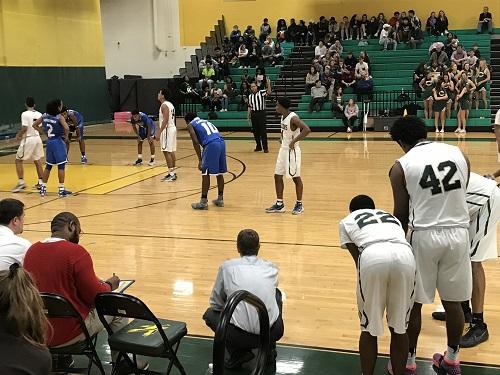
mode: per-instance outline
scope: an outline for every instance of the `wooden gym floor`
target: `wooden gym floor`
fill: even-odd
[[[199,200],[200,180],[196,157],[186,131],[180,130],[178,136],[178,180],[174,183],[164,183],[159,180],[165,172],[164,160],[157,147],[157,167],[135,167],[130,164],[136,159],[136,141],[127,135],[113,133],[113,127],[103,125],[86,129],[89,165],[80,166],[78,144],[72,142],[66,187],[78,194],[61,200],[54,193],[57,188],[55,172],[48,185],[50,194],[42,200],[33,190],[18,194],[9,193],[16,181],[13,155],[4,147],[0,161],[0,198],[13,197],[23,200],[27,207],[24,236],[33,242],[50,236],[49,222],[59,211],[72,211],[80,218],[84,233],[80,242],[92,255],[97,273],[104,278],[114,273],[125,279],[137,279],[129,292],[144,300],[158,316],[187,321],[190,334],[212,336],[202,319],[219,265],[226,259],[237,256],[234,239],[241,228],[253,228],[259,232],[262,243],[260,255],[276,263],[280,269],[280,287],[286,295],[284,306],[285,334],[282,343],[356,351],[359,332],[355,292],[356,272],[348,252],[339,248],[338,223],[348,212],[348,203],[355,194],[371,194],[379,208],[392,211],[392,196],[388,176],[389,169],[403,151],[383,133],[355,133],[349,136],[343,133],[313,133],[301,145],[303,153],[304,215],[291,216],[295,195],[292,181],[285,182],[285,201],[288,213],[271,215],[263,210],[275,201],[273,174],[278,145],[277,134],[270,134],[270,154],[253,153],[254,143],[249,133],[227,133],[228,171],[224,208],[210,207],[209,211],[192,211],[190,203]],[[461,351],[461,360],[483,364],[500,365],[500,271],[497,260],[485,264],[487,279],[485,318],[489,325],[490,339],[478,347]],[[473,172],[490,173],[499,168],[493,134],[471,133],[461,137],[448,133],[437,138],[459,146],[470,157]],[[444,323],[431,320],[430,314],[435,306],[425,306],[423,316],[423,327],[417,355],[427,359],[436,351],[442,351],[446,344]],[[26,180],[31,186],[36,182],[33,163],[26,165]],[[388,336],[380,340],[379,351],[388,353]],[[144,161],[149,159],[149,149],[144,147]],[[215,196],[215,190],[210,190],[209,199]]]

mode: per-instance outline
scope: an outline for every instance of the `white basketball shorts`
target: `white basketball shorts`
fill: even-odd
[[[301,169],[301,150],[299,147],[295,147],[293,150],[285,147],[281,147],[279,151],[276,163],[275,172],[276,175],[286,175],[287,178],[291,178],[300,177]]]
[[[412,231],[409,236],[409,241],[413,248],[415,256],[417,268],[416,290],[415,301],[422,304],[429,304],[434,302],[435,290],[438,290],[441,300],[460,302],[470,300],[472,291],[472,278],[469,235],[468,228],[437,228],[433,229]]]
[[[173,127],[168,127],[161,132],[160,137],[160,145],[162,152],[174,152],[176,151],[177,143],[177,130],[175,126],[171,126]]]
[[[497,188],[490,198],[485,204],[471,219],[469,230],[469,234],[471,242],[471,260],[474,262],[480,262],[498,258],[497,243],[497,224],[500,219],[500,189]]]
[[[43,150],[43,146],[41,138],[37,136],[29,137],[22,139],[17,151],[16,155],[16,159],[25,161],[28,160],[34,160],[36,161],[41,159],[44,154]]]
[[[398,334],[406,333],[407,325],[414,300],[414,294],[416,270],[416,265],[413,253],[410,247],[406,245],[384,242],[370,245],[363,250],[358,260],[358,283],[357,296],[361,330],[369,332],[373,336],[381,336],[384,332],[384,312],[386,312],[388,325]]]

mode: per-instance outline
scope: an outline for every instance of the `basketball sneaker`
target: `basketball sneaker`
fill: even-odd
[[[294,215],[298,215],[302,213],[304,211],[302,202],[296,202],[296,203],[292,211],[293,216]]]
[[[38,183],[32,187],[34,188],[32,189],[40,190],[42,185],[39,183]]]
[[[154,159],[152,159],[148,162],[148,166],[154,166],[156,164]]]
[[[58,196],[62,198],[65,197],[66,197],[72,194],[72,192],[64,189],[59,189]]]
[[[198,210],[208,210],[208,200],[205,198],[201,198],[200,202],[192,203],[191,205],[193,209]]]
[[[174,172],[174,174],[170,174],[170,173],[168,174],[161,179],[161,181],[168,182],[172,182],[177,180],[177,176]]]
[[[81,164],[86,164],[88,163],[88,159],[87,159],[86,155],[82,155],[84,156],[81,156]]]
[[[212,202],[213,204],[218,207],[224,207],[224,202],[222,198],[218,198],[214,200],[212,200]]]
[[[416,364],[410,365],[407,364],[405,370],[404,374],[407,375],[415,375],[417,374],[416,369],[417,368]],[[393,375],[393,373],[391,361],[389,361],[387,365],[387,370],[390,375]]]
[[[41,197],[45,197],[47,192],[46,185],[41,185],[40,190],[39,192]]]
[[[142,165],[143,160],[141,159],[137,159],[133,165],[135,166],[139,166]]]
[[[440,375],[461,375],[461,369],[459,361],[451,361],[446,358],[446,351],[444,356],[440,353],[435,353],[433,356],[433,368],[436,373]]]
[[[18,182],[14,188],[12,190],[13,193],[17,193],[21,191],[26,189],[26,185],[27,184]]]
[[[283,203],[279,204],[277,201],[274,205],[268,208],[265,209],[266,213],[283,213],[286,211]]]
[[[469,348],[474,347],[478,345],[483,342],[487,341],[489,338],[489,333],[487,328],[487,324],[483,322],[484,323],[471,323],[467,331],[462,337],[460,341],[460,347],[465,348]]]

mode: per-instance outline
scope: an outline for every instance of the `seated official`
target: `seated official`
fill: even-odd
[[[90,254],[79,243],[81,228],[78,218],[70,212],[63,212],[56,215],[51,222],[51,237],[32,245],[26,254],[24,266],[26,270],[31,273],[38,288],[42,293],[53,293],[63,296],[72,303],[76,310],[80,313],[91,336],[96,334],[104,329],[95,309],[94,301],[97,294],[114,290],[118,288],[120,279],[114,275],[106,281],[102,281],[96,276]],[[70,345],[85,340],[84,336],[77,321],[73,319],[50,319],[52,334],[48,340],[48,347],[61,347]],[[112,331],[117,331],[128,323],[126,318],[108,317]],[[113,358],[118,353],[112,353]],[[137,366],[145,367],[143,363]]]
[[[13,263],[7,270],[0,271],[0,374],[11,375],[19,374],[34,375],[48,375],[51,369],[51,356],[45,344],[46,334],[48,323],[44,313],[44,307],[38,291],[35,286],[29,274],[17,263]]]
[[[278,268],[271,262],[257,257],[260,248],[259,237],[256,231],[249,229],[243,229],[237,236],[237,248],[241,257],[225,261],[219,269],[210,299],[210,306],[203,316],[206,324],[215,332],[219,322],[221,313],[228,298],[237,291],[246,290],[258,297],[267,306],[270,328],[270,353],[268,359],[269,364],[273,364],[277,356],[276,349],[276,343],[283,336],[284,328],[282,317],[282,300],[281,293],[278,288]],[[236,368],[253,359],[254,355],[250,349],[259,348],[259,334],[260,328],[257,310],[251,305],[241,302],[235,309],[227,332],[226,347],[230,356],[225,362],[225,368]]]
[[[18,236],[18,234],[23,233],[24,213],[24,204],[20,201],[16,199],[8,199],[0,200],[0,271],[9,269],[10,265],[14,263],[24,264],[23,263],[26,252],[31,245],[29,241]]]

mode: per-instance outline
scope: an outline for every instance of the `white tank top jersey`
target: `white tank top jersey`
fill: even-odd
[[[415,230],[434,228],[445,228],[460,227],[469,228],[469,215],[466,200],[466,189],[469,171],[466,160],[458,147],[442,143],[423,141],[414,146],[411,150],[398,160],[404,172],[406,183],[406,188],[410,197],[410,204],[409,227]]]
[[[342,220],[339,225],[340,240],[342,248],[346,248],[346,243],[354,243],[361,251],[368,246],[377,243],[385,242],[398,243],[410,246],[406,239],[405,233],[398,219],[383,210],[377,209],[364,209],[354,211]]]
[[[471,217],[479,211],[490,198],[494,192],[498,188],[495,180],[489,179],[475,173],[471,172],[470,177],[469,183],[467,189],[467,201],[469,212],[469,216]]]
[[[32,126],[34,122],[38,119],[42,117],[42,115],[40,112],[36,111],[26,110],[28,111],[24,111],[21,115],[21,124],[23,127],[27,127],[27,131],[25,137],[33,137],[40,136],[39,132],[35,129]]]
[[[175,109],[174,105],[170,102],[168,101],[164,101],[161,105],[159,109],[159,128],[160,128],[163,121],[163,117],[162,108],[163,106],[167,106],[169,110],[169,117],[167,125],[167,128],[174,127],[175,127]]]
[[[288,149],[290,144],[293,140],[293,139],[297,138],[300,133],[300,129],[298,128],[292,131],[291,128],[291,119],[296,116],[297,116],[295,112],[290,112],[285,118],[281,117],[281,147]],[[299,148],[299,143],[295,143],[295,148]]]

